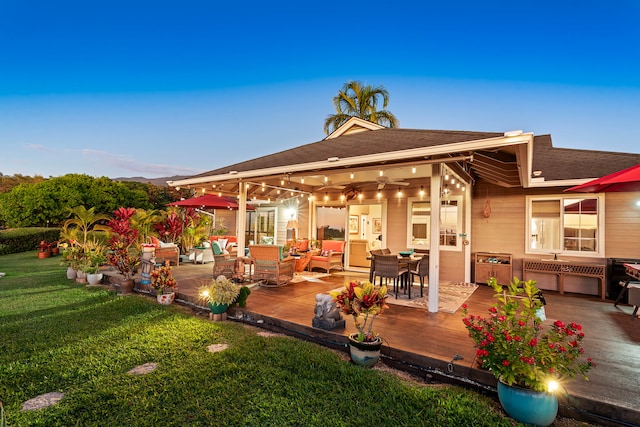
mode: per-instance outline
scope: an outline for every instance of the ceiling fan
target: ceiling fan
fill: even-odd
[[[380,176],[376,177],[377,186],[379,190],[384,188],[386,184],[392,185],[409,186],[410,184],[409,182],[392,180],[387,176]]]
[[[337,189],[342,190],[346,188],[346,185],[343,185],[343,183],[333,183],[330,181],[326,181],[323,186],[319,187],[318,190],[333,189]]]

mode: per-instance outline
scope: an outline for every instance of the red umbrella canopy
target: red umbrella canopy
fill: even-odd
[[[640,164],[631,167],[602,177],[577,186],[571,187],[563,191],[591,193],[604,192],[621,192],[640,191]]]
[[[236,210],[239,208],[239,204],[234,198],[218,196],[214,194],[208,194],[200,196],[169,203],[168,206],[188,207],[195,208],[223,209]],[[247,204],[247,210],[251,210],[254,208]]]

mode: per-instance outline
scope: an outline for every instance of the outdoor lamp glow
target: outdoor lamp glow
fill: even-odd
[[[559,384],[558,382],[554,380],[550,380],[547,384],[547,388],[550,393],[552,393],[559,389]]]

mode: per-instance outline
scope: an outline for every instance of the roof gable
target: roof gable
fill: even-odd
[[[385,127],[381,125],[356,117],[352,117],[343,124],[333,132],[324,139],[333,139],[343,135],[351,134],[371,130],[376,130],[385,129]]]

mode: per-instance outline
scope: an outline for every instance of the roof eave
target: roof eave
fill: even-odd
[[[280,174],[280,175],[313,170],[323,170],[334,169],[338,166],[349,167],[367,164],[389,162],[412,158],[427,157],[438,155],[462,152],[469,152],[513,145],[526,144],[531,144],[533,140],[533,133],[523,133],[515,136],[504,136],[426,147],[422,147],[405,150],[342,158],[333,157],[322,161],[244,171],[235,171],[231,170],[223,174],[197,177],[174,181],[167,181],[168,185],[174,187],[195,185],[212,182],[225,181],[231,179],[242,180]]]

